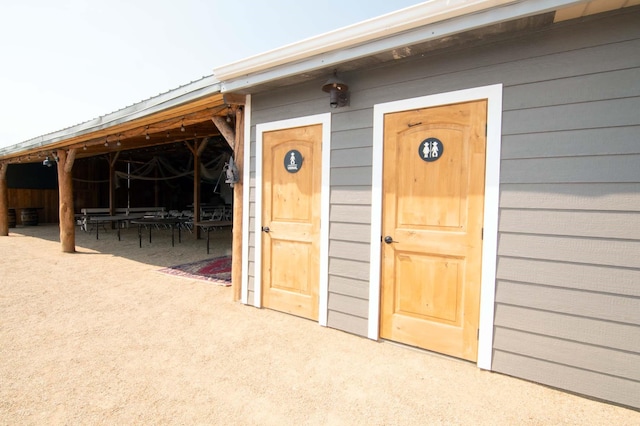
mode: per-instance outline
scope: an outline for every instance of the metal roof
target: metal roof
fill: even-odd
[[[221,88],[220,82],[212,76],[206,76],[200,79],[113,112],[64,129],[43,135],[6,147],[0,148],[0,157],[22,152],[43,148],[53,144],[102,130],[121,124],[155,114],[173,107],[186,104],[203,97],[219,93]]]
[[[0,158],[57,145],[71,139],[77,140],[84,135],[99,134],[112,127],[153,115],[204,97],[227,92],[248,93],[258,89],[272,87],[310,78],[328,68],[367,57],[392,52],[391,59],[396,59],[411,55],[409,47],[476,29],[558,10],[565,12],[565,19],[586,14],[584,9],[591,6],[596,11],[600,11],[604,3],[611,10],[610,0],[432,0],[298,42],[214,69],[213,74],[108,114],[61,130],[36,137],[8,147],[0,148]],[[620,0],[618,8],[635,4],[639,0]],[[577,8],[581,14],[574,15]]]

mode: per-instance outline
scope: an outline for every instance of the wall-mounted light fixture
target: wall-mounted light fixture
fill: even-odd
[[[333,76],[322,86],[322,91],[330,93],[330,107],[333,108],[341,107],[349,105],[349,100],[348,85],[342,81],[337,77],[337,71],[334,70]]]
[[[53,163],[58,161],[59,160],[55,152],[51,155],[53,156],[53,160],[51,160],[49,156],[46,156],[42,163],[44,167],[45,166],[48,167],[52,167]]]

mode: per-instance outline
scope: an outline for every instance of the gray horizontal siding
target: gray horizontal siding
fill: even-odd
[[[640,241],[612,240],[536,235],[501,233],[498,239],[498,256],[520,257],[533,259],[550,260],[577,263],[616,266],[627,268],[640,268]]]
[[[369,277],[369,267],[368,263],[364,262],[343,259],[335,258],[329,258],[329,274],[331,275],[365,281],[368,281]]]
[[[370,239],[370,224],[343,223],[337,222],[330,224],[329,236],[331,240],[350,241],[369,243]]]
[[[632,68],[592,74],[574,76],[511,86],[504,90],[505,102],[502,107],[506,111],[571,104],[630,97],[640,97],[640,68]],[[616,80],[619,84],[613,85],[608,83],[612,80]]]
[[[332,150],[331,157],[331,163],[332,167],[339,168],[350,167],[371,166],[372,162],[372,150],[371,146],[366,148],[356,148],[336,150]]]
[[[508,135],[514,134],[561,131],[577,129],[584,129],[621,126],[638,125],[638,111],[640,111],[640,97],[628,98],[545,107],[508,111],[503,113],[503,134]]]
[[[328,302],[329,310],[343,313],[348,312],[350,315],[365,318],[368,316],[368,301],[365,299],[361,299],[347,296],[337,293],[330,293]]]
[[[589,318],[605,320],[640,326],[640,298],[633,298],[605,293],[592,292],[588,293],[578,290],[544,286],[527,283],[498,280],[496,301],[500,304],[505,304],[574,315]]]
[[[329,256],[333,258],[348,259],[369,262],[370,255],[369,250],[369,244],[365,243],[357,243],[349,241],[334,241],[336,240],[330,242],[329,251]]]
[[[500,206],[504,208],[579,210],[621,211],[640,212],[640,183],[622,183],[558,184],[507,184],[501,183],[500,188]]]
[[[330,218],[331,222],[354,223],[359,223],[370,224],[371,220],[371,209],[370,205],[359,205],[337,204],[332,206],[331,205]]]
[[[569,365],[555,363],[530,357],[503,351],[496,351],[494,355],[494,363],[501,366],[500,372],[558,388],[571,390],[575,392],[633,407],[640,407],[640,386],[639,382],[605,374],[594,372]]]
[[[640,181],[640,153],[631,155],[618,155],[551,158],[541,159],[537,158],[529,159],[503,160],[501,168],[501,182],[506,183],[597,183],[601,182],[616,183],[634,183]],[[637,108],[640,113],[640,103]]]
[[[517,258],[502,256],[498,259],[497,278],[500,280],[525,282],[535,284],[598,292],[640,297],[640,269],[622,268],[584,264],[576,264],[553,260],[544,260]]]
[[[369,293],[369,281],[343,277],[331,275],[329,277],[329,290],[330,292],[365,300],[368,299]]]
[[[333,186],[330,191],[330,203],[332,207],[335,206],[344,204],[355,205],[364,205],[370,207],[372,194],[371,193],[371,186]]]
[[[503,160],[558,157],[633,154],[640,154],[640,143],[638,143],[638,135],[640,131],[640,126],[628,126],[624,127],[611,127],[596,129],[584,129],[555,132],[551,135],[543,133],[534,133],[503,136],[502,156]],[[616,140],[615,144],[607,142]]]
[[[360,317],[333,310],[329,310],[328,314],[327,323],[328,327],[336,328],[356,335],[367,336],[367,319]]]
[[[598,15],[581,21],[585,24],[564,23],[553,29],[524,34],[464,50],[448,50],[340,75],[351,87],[350,106],[332,111],[329,252],[329,326],[360,335],[367,334],[369,259],[373,106],[379,103],[498,83],[503,84],[503,125],[494,354],[492,369],[500,372],[640,408],[638,370],[640,323],[640,142],[640,8],[630,8],[620,13]],[[326,95],[319,90],[320,80],[253,96],[253,124],[329,111]]]
[[[510,209],[503,208],[500,212],[500,232],[536,234],[607,238],[632,239],[640,240],[640,214],[631,212],[576,211],[540,210]]]
[[[332,150],[339,150],[357,148],[370,148],[373,135],[372,128],[364,128],[333,132],[332,136],[331,145]]]
[[[640,353],[640,327],[628,324],[623,324],[606,320],[586,318],[568,314],[541,310],[525,307],[503,304],[497,304],[495,314],[495,322],[496,330],[503,328],[514,329],[533,334],[544,335],[570,341],[577,342],[636,353]]]
[[[570,341],[562,339],[505,328],[497,328],[494,338],[494,349],[517,354],[521,353],[534,358],[565,365],[571,365],[578,368],[636,381],[640,381],[640,354],[617,350],[609,348]],[[576,353],[580,353],[581,357],[576,357]]]
[[[372,167],[369,166],[365,167],[354,167],[332,168],[331,173],[330,183],[332,187],[337,186],[360,186],[371,185],[372,177],[371,179]]]

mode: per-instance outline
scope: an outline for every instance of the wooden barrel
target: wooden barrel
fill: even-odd
[[[38,216],[37,209],[33,208],[23,208],[21,212],[21,221],[23,226],[34,226],[38,225]]]
[[[17,218],[16,217],[16,213],[15,209],[8,209],[8,227],[11,228],[15,228],[16,226],[16,222]]]

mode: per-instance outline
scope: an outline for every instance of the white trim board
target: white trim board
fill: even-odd
[[[478,355],[477,366],[483,369],[491,370],[497,250],[501,135],[502,101],[502,84],[492,85],[374,105],[373,151],[372,206],[370,256],[371,260],[370,267],[369,310],[368,337],[375,340],[379,338],[380,291],[380,276],[381,258],[380,241],[382,225],[382,192],[384,115],[393,112],[487,99],[487,140],[485,173],[484,232],[482,251],[482,269],[480,303]]]
[[[320,244],[319,311],[319,317],[318,321],[321,326],[327,326],[328,306],[328,276],[329,226],[330,168],[331,113],[314,115],[260,124],[256,125],[256,165],[255,192],[256,196],[255,221],[255,267],[254,306],[261,308],[261,295],[262,249],[261,241],[262,217],[262,167],[263,145],[263,132],[320,124],[322,125],[322,152],[321,193]]]

